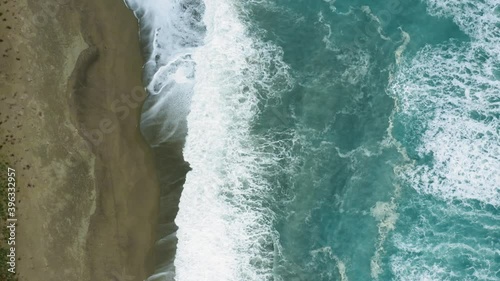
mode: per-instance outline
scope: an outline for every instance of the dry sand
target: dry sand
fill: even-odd
[[[140,90],[142,65],[137,34],[137,22],[121,0],[6,0],[0,6],[0,127],[1,157],[17,170],[18,199],[17,266],[19,280],[34,281],[57,280],[128,281],[143,280],[153,269],[152,253],[158,216],[159,192],[151,152],[138,131],[139,108],[145,93]]]

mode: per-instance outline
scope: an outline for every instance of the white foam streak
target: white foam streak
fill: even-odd
[[[204,44],[193,53],[193,59],[196,63],[196,79],[188,122],[188,134],[183,154],[193,170],[188,173],[180,204],[180,210],[176,219],[179,240],[175,263],[177,281],[223,280],[271,280],[274,251],[275,235],[273,228],[273,213],[265,206],[271,186],[263,177],[267,174],[265,169],[276,162],[271,155],[262,153],[259,147],[271,145],[262,139],[258,140],[251,135],[252,122],[258,114],[259,97],[272,96],[274,91],[273,87],[281,81],[286,81],[286,66],[280,61],[281,51],[271,45],[259,41],[250,36],[236,6],[229,1],[206,0],[205,4],[206,10],[203,18],[207,31]],[[277,72],[270,72],[269,64],[275,64]]]

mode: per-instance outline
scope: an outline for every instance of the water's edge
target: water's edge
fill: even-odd
[[[154,254],[155,272],[146,280],[151,281],[175,281],[175,271],[174,262],[178,240],[176,234],[178,227],[175,223],[175,219],[179,209],[179,203],[186,175],[189,170],[189,165],[184,159],[182,151],[185,141],[185,132],[179,137],[173,141],[158,142],[153,139],[156,137],[155,131],[161,131],[156,128],[152,129],[143,123],[145,113],[156,104],[155,96],[146,88],[148,95],[142,109],[141,133],[147,141],[153,151],[156,173],[158,177],[160,186],[159,210],[158,223],[156,237],[157,241],[155,245]],[[141,13],[136,6],[131,6],[128,0],[124,0],[124,4],[133,12],[138,21],[139,30],[138,35],[143,61],[147,63],[150,58],[151,52],[150,48],[151,40],[149,36],[151,31],[147,26],[141,25]],[[143,84],[147,86],[147,81],[151,79],[147,70],[147,64],[143,67]]]

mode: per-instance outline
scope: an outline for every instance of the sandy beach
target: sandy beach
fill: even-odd
[[[16,252],[17,258],[16,270],[19,280],[71,280],[126,281],[143,280],[154,270],[153,247],[156,237],[155,230],[158,222],[159,188],[151,152],[139,132],[138,125],[140,107],[145,96],[142,90],[141,73],[142,62],[137,34],[137,21],[121,0],[53,0],[43,1],[9,0],[0,4],[0,113],[1,159],[16,170],[18,219]]]

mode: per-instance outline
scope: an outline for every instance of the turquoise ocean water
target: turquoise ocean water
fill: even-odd
[[[178,242],[175,264],[176,280],[227,280],[236,281],[269,280],[298,281],[362,280],[500,280],[500,2],[493,0],[390,0],[386,1],[336,0],[267,0],[243,1],[229,0],[183,1],[163,0],[128,2],[136,12],[142,27],[141,36],[150,42],[145,51],[148,59],[145,74],[151,104],[144,109],[142,127],[153,146],[185,138],[184,155],[192,169],[187,176],[176,221]],[[150,280],[163,280],[160,273]]]

